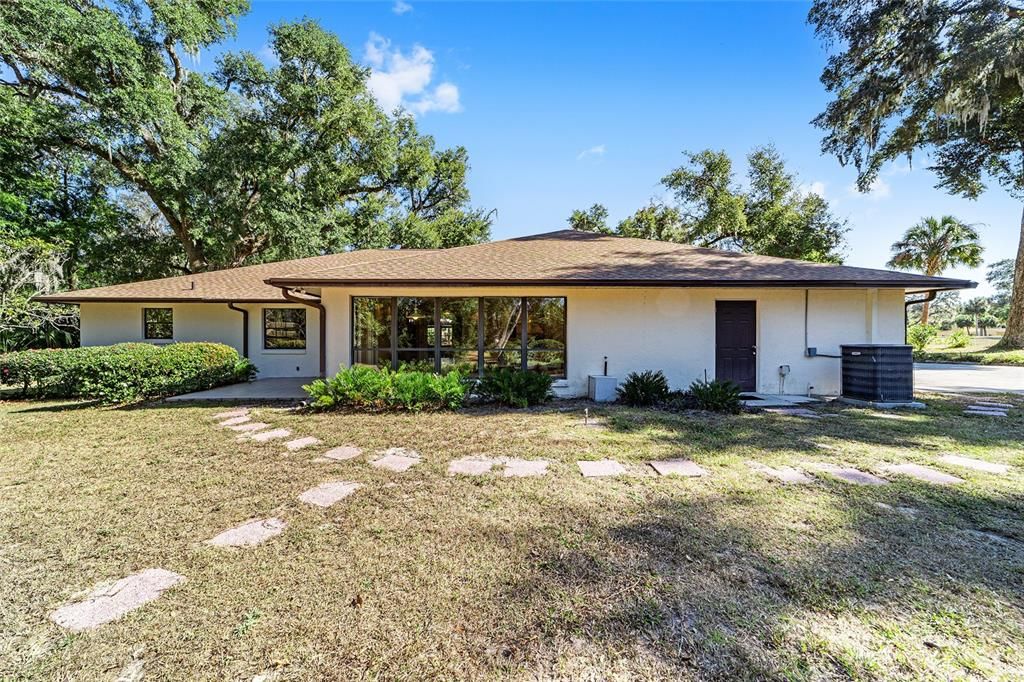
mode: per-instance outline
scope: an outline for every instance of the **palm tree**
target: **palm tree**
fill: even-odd
[[[975,267],[981,264],[983,247],[978,243],[980,238],[976,229],[949,215],[940,218],[926,217],[905,232],[904,237],[892,245],[893,256],[888,263],[888,267],[906,270],[918,270],[929,276],[938,276],[951,266],[961,265]],[[929,304],[925,302],[922,307],[921,324],[928,324]]]

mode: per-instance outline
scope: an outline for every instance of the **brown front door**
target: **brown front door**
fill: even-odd
[[[720,380],[728,380],[738,384],[743,391],[756,391],[756,301],[716,301],[716,378]]]

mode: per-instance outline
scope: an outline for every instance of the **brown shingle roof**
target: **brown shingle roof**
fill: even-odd
[[[365,250],[41,296],[36,299],[49,302],[131,301],[198,302],[285,302],[278,286],[400,285],[691,286],[891,287],[916,291],[973,288],[974,282],[882,270],[816,263],[567,230],[444,250]]]
[[[375,285],[492,285],[699,286],[893,287],[920,290],[972,288],[973,282],[883,270],[808,262],[661,242],[568,230],[425,253],[411,253],[393,259],[335,265],[316,269],[304,264],[289,274],[271,276],[269,283],[297,286]]]
[[[193,302],[287,302],[280,289],[265,282],[268,278],[293,272],[301,268],[318,269],[336,267],[346,264],[358,264],[382,261],[430,251],[372,249],[248,266],[230,269],[101,287],[55,294],[37,296],[36,300],[47,302],[136,301]]]

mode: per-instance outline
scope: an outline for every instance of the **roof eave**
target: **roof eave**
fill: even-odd
[[[269,278],[264,283],[279,287],[315,286],[320,287],[362,286],[369,287],[470,287],[474,286],[505,287],[527,286],[546,287],[667,287],[700,288],[718,287],[737,288],[891,288],[919,291],[942,291],[976,288],[977,282],[942,278],[923,278],[919,280],[860,280],[838,279],[809,281],[805,280],[734,280],[706,279],[702,280],[600,279],[456,279],[445,280],[425,279],[357,279]]]
[[[87,297],[65,296],[58,294],[32,297],[31,301],[36,301],[48,304],[71,304],[78,305],[84,303],[237,303],[241,304],[278,303],[288,302],[284,297],[270,298],[250,298],[246,297],[232,298],[219,297],[207,298],[160,297],[148,296],[144,297],[134,296]]]

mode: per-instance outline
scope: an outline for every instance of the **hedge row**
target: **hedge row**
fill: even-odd
[[[80,398],[97,399],[109,403],[123,403],[180,394],[250,380],[256,369],[231,346],[213,343],[175,343],[162,346],[140,343],[126,343],[109,346],[23,351],[0,355],[0,384],[20,387],[24,396],[39,398]]]

